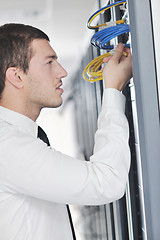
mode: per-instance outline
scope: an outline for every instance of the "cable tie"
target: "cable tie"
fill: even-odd
[[[107,22],[106,21],[105,26],[100,26],[99,29],[110,28],[108,27],[116,26],[116,21],[109,21],[111,22]]]
[[[127,8],[123,5],[120,5],[119,7],[121,11],[125,11],[126,9]]]

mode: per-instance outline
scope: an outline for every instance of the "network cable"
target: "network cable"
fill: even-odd
[[[88,19],[87,26],[90,29],[95,29],[105,26],[110,25],[110,22],[105,22],[105,23],[93,26],[91,26],[91,22],[100,14],[105,11],[113,7],[117,6],[121,4],[126,3],[126,1],[125,0],[121,0],[121,1],[116,2],[106,6],[102,8],[97,11]],[[115,24],[123,24],[125,22],[124,19],[120,19],[122,20],[115,21]]]
[[[83,75],[83,78],[87,81],[92,83],[103,79],[102,69],[102,65],[104,62],[104,58],[111,56],[112,56],[115,50],[115,45],[114,48],[111,52],[108,52],[104,54],[97,57],[90,62],[85,68],[82,75]],[[127,53],[125,52],[123,52],[123,55],[127,57]],[[86,77],[87,74],[89,78]],[[126,46],[128,45],[127,43]]]
[[[116,47],[118,46],[114,45],[106,45],[105,48],[105,50],[111,51],[112,50]],[[130,44],[128,43],[127,43],[123,45],[125,46],[123,47],[127,47],[130,48]]]
[[[118,24],[118,25],[111,27],[103,29],[95,33],[92,37],[90,41],[91,44],[96,47],[102,49],[108,49],[108,46],[106,44],[107,42],[116,37],[120,35],[130,31],[129,26],[128,24]]]
[[[95,82],[103,79],[101,68],[102,64],[104,63],[103,60],[106,56],[107,57],[111,56],[111,53],[110,52],[99,56],[91,61],[86,67],[83,72],[83,78],[87,81],[91,82]],[[86,77],[86,73],[87,74],[89,78]]]

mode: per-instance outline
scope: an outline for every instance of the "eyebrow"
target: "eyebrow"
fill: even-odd
[[[57,59],[59,57],[56,55],[49,55],[44,58],[46,59],[50,58],[53,59]]]

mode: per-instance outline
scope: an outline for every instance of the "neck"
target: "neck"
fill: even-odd
[[[39,108],[29,106],[29,104],[25,104],[27,103],[21,98],[20,99],[16,96],[15,98],[9,97],[11,98],[7,98],[3,97],[4,98],[0,99],[0,106],[4,107],[11,110],[19,113],[28,117],[34,121],[36,121],[40,113],[41,109]]]
[[[0,102],[0,106],[4,107],[11,110],[15,112],[17,112],[21,114],[26,116],[34,121],[36,121],[40,113],[40,111],[32,111],[32,112],[25,108],[19,108],[17,105],[16,107],[13,105],[4,104]]]

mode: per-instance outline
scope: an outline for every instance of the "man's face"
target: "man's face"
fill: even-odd
[[[67,72],[63,68],[57,61],[57,56],[55,52],[52,48],[47,40],[42,39],[36,39],[31,43],[32,53],[33,55],[30,61],[29,65],[29,69],[27,73],[28,74],[24,74],[26,87],[26,101],[28,102],[28,106],[34,108],[40,109],[44,107],[59,107],[62,103],[62,96],[63,90],[61,87],[62,83],[61,79],[67,76]]]

